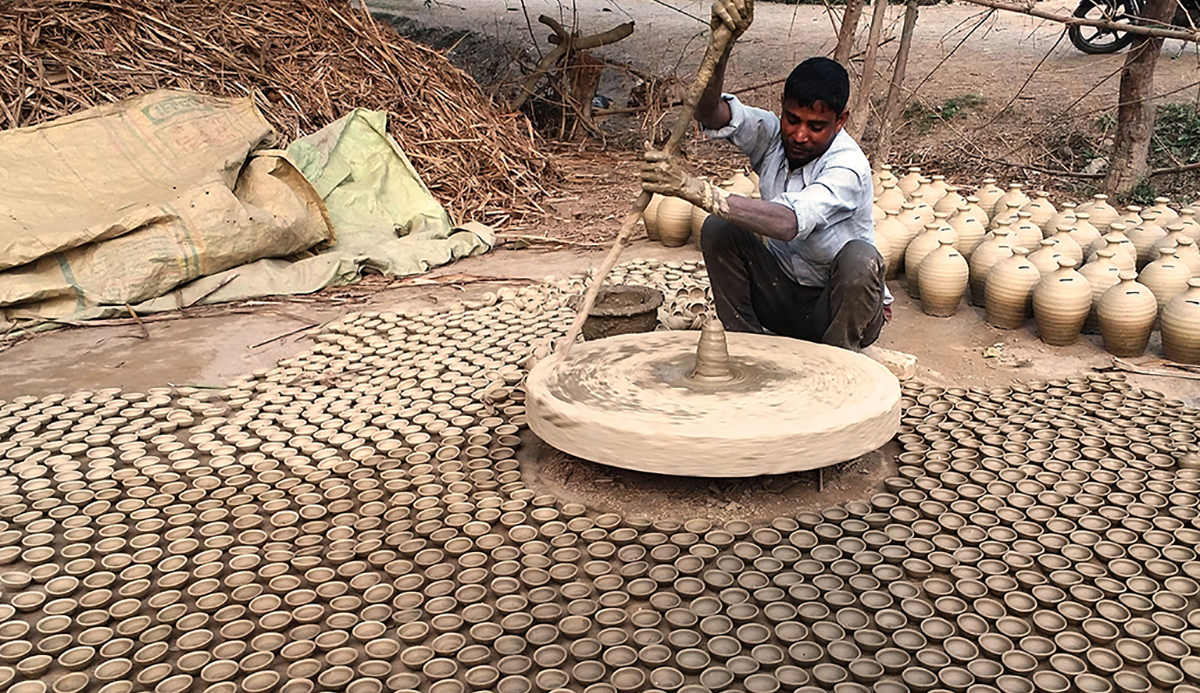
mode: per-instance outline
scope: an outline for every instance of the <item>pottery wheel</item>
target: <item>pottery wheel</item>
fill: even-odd
[[[659,332],[621,336],[575,345],[565,360],[546,358],[529,373],[526,386],[529,427],[544,441],[567,453],[602,464],[653,473],[705,477],[739,477],[810,470],[849,460],[882,446],[896,434],[900,420],[900,386],[889,370],[867,357],[842,349],[788,338],[724,332],[706,325],[700,344],[708,342],[717,364],[708,364],[701,348],[699,376],[696,332]]]

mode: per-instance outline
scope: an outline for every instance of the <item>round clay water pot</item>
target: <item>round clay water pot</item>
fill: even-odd
[[[665,247],[681,247],[687,243],[691,235],[691,217],[692,203],[676,197],[665,196],[658,205],[656,218],[660,240]]]
[[[664,197],[654,192],[642,216],[643,223],[648,237],[652,241],[660,241],[657,211],[660,203]]]
[[[884,256],[887,263],[885,275],[889,279],[895,277],[903,263],[905,252],[911,239],[907,228],[899,219],[899,208],[892,210],[887,210],[885,218],[875,225],[875,238],[877,247],[881,247],[881,243],[886,243],[889,252]]]
[[[1171,299],[1187,290],[1188,284],[1191,274],[1187,267],[1176,259],[1173,248],[1161,248],[1161,256],[1141,270],[1138,276],[1138,281],[1149,289],[1155,295],[1160,314]]]
[[[1120,272],[1119,283],[1106,290],[1100,299],[1095,312],[1106,351],[1118,356],[1126,357],[1139,356],[1144,352],[1154,326],[1158,305],[1154,294],[1146,287],[1136,281],[1136,274],[1132,272]]]
[[[1059,269],[1042,277],[1034,291],[1033,305],[1039,336],[1044,343],[1059,346],[1069,345],[1075,342],[1091,307],[1091,289],[1085,278],[1073,269],[1075,262],[1063,257],[1059,262]]]
[[[957,235],[952,228],[944,224],[931,224],[926,226],[924,231],[910,242],[905,252],[904,264],[906,276],[906,286],[909,293],[913,298],[920,298],[919,273],[920,266],[925,257],[941,246],[942,239],[947,239],[953,243],[957,241]]]
[[[954,240],[944,235],[939,240],[939,246],[922,259],[918,276],[923,311],[930,316],[947,317],[954,314],[968,285],[969,269],[968,262],[958,250],[954,248]]]
[[[1162,309],[1162,334],[1164,353],[1167,358],[1180,363],[1193,364],[1200,364],[1200,278],[1193,278],[1188,281],[1188,289],[1175,297]]]
[[[1003,329],[1015,329],[1021,327],[1031,312],[1034,288],[1041,279],[1041,272],[1028,260],[1025,248],[1014,248],[1012,257],[1002,259],[993,266],[987,277],[985,288],[985,318],[989,325]]]
[[[969,261],[969,283],[972,305],[985,306],[985,291],[987,276],[994,265],[1001,260],[1013,255],[1013,247],[1006,232],[1000,235],[1001,228],[992,238],[984,240],[975,250],[972,254]]]

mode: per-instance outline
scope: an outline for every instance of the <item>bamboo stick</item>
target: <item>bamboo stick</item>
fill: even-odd
[[[575,319],[554,356],[560,360],[566,358],[573,343],[577,340],[604,281],[618,260],[623,250],[629,243],[637,223],[652,197],[650,193],[643,190],[634,202],[632,211],[625,216],[613,246],[589,287]],[[664,150],[673,155],[677,155],[687,134],[698,103],[712,78],[720,59],[732,40],[732,31],[722,23],[715,30],[692,85],[688,89],[682,110],[671,131]]]

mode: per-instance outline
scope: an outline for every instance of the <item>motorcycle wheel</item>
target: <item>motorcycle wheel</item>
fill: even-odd
[[[1072,44],[1083,53],[1094,55],[1116,53],[1131,44],[1134,38],[1134,34],[1089,26],[1071,24],[1068,28],[1068,36]],[[1136,16],[1137,12],[1133,0],[1083,0],[1073,13],[1074,17],[1097,20],[1102,19],[1113,21],[1127,21]]]

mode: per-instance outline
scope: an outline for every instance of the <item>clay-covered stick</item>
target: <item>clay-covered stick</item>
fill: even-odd
[[[652,194],[643,190],[635,201],[632,210],[624,219],[613,247],[590,284],[575,320],[557,349],[556,356],[565,358],[573,344],[578,338],[584,323],[608,274],[616,264],[623,250],[629,243],[637,222],[651,200]],[[714,32],[703,60],[686,95],[680,116],[674,125],[664,150],[675,156],[679,153],[683,141],[691,125],[697,104],[710,82],[720,59],[732,39],[732,31],[724,24],[720,24]]]

